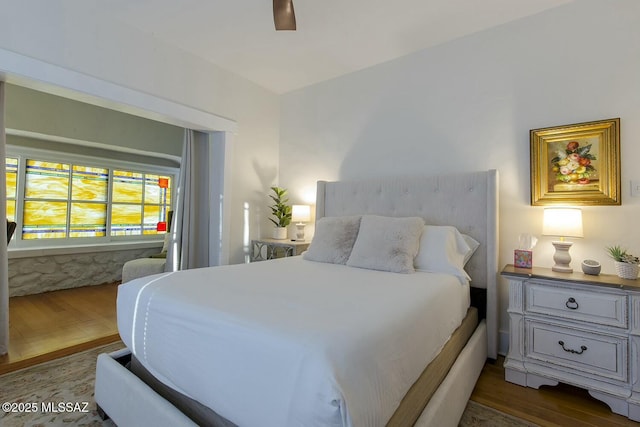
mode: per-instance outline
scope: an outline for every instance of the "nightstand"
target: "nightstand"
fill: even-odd
[[[505,379],[510,382],[538,389],[542,385],[556,385],[560,382],[570,384],[588,390],[591,396],[606,403],[614,413],[626,416],[635,421],[640,421],[640,281],[621,279],[614,275],[591,276],[580,273],[558,273],[546,268],[521,269],[508,264],[500,274],[509,280],[509,351],[505,361]]]
[[[251,245],[251,254],[250,258],[252,262],[299,255],[309,247],[310,242],[306,241],[278,240],[278,239],[263,238],[265,239],[252,240]]]

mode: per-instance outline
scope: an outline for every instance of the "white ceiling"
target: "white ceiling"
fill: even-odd
[[[91,9],[105,18],[118,20],[165,42],[185,50],[280,94],[355,71],[460,37],[568,3],[574,0],[294,0],[298,31],[292,32],[275,32],[273,21],[271,0],[92,0]]]

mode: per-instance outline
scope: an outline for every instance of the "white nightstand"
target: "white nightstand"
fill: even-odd
[[[521,269],[508,264],[500,274],[509,280],[509,291],[510,347],[505,363],[505,379],[510,382],[534,388],[544,385],[556,385],[561,382],[587,389],[593,397],[608,404],[613,412],[626,416],[635,421],[640,421],[640,281],[621,279],[613,275],[592,276],[581,273],[558,273],[546,268]]]
[[[251,262],[260,261],[283,257],[295,256],[299,255],[309,247],[310,243],[309,241],[298,241],[264,238],[257,240],[252,240]]]

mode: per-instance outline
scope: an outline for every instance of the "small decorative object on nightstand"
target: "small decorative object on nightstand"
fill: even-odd
[[[264,239],[252,240],[250,258],[251,262],[268,260],[272,259],[299,255],[307,249],[310,243],[277,239],[262,238]]]
[[[579,273],[559,273],[547,268],[520,269],[508,264],[501,273],[509,281],[509,349],[505,362],[505,379],[510,382],[537,389],[542,385],[556,385],[560,382],[574,385],[586,389],[591,396],[606,403],[614,413],[626,416],[635,421],[640,421],[640,284],[633,280],[626,280],[613,275],[603,274],[596,276]]]
[[[555,248],[554,260],[555,264],[552,269],[554,271],[568,273],[574,272],[570,265],[571,259],[569,252],[573,242],[564,241],[565,237],[583,237],[582,215],[580,209],[576,208],[545,208],[543,220],[543,234],[551,236],[559,236],[561,240],[552,242]]]
[[[292,209],[290,205],[287,205],[288,200],[287,195],[287,190],[279,187],[271,187],[273,194],[268,195],[274,203],[270,206],[272,218],[268,218],[274,225],[275,227],[273,231],[273,238],[279,240],[285,240],[287,237],[287,228],[291,222],[292,213]]]
[[[590,275],[599,275],[601,271],[601,264],[594,260],[590,260],[588,259],[583,261],[581,265],[583,273]]]
[[[514,254],[514,265],[520,268],[532,268],[532,251],[515,249]]]
[[[521,268],[532,268],[532,259],[533,249],[537,243],[537,238],[529,234],[524,233],[519,236],[518,248],[514,252],[514,266]]]
[[[622,249],[619,245],[610,247],[606,247],[610,257],[614,259],[615,266],[618,276],[624,279],[629,279],[633,280],[637,279],[640,268],[639,266],[640,262],[639,258],[626,252],[626,249]]]

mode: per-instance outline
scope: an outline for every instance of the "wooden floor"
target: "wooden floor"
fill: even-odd
[[[486,364],[471,397],[475,401],[503,412],[526,420],[541,426],[578,426],[582,427],[597,426],[630,426],[639,427],[640,423],[633,422],[626,418],[612,413],[607,405],[593,398],[584,390],[567,385],[561,384],[555,387],[543,386],[538,390],[509,383],[504,380],[504,358],[500,357],[495,364]]]
[[[113,284],[67,290],[10,299],[10,325],[11,339],[10,354],[0,358],[0,374],[118,340],[115,304],[117,285]],[[640,423],[633,422],[624,417],[613,414],[605,404],[590,397],[586,391],[566,385],[554,387],[543,387],[539,390],[523,387],[504,381],[503,361],[501,357],[496,363],[485,366],[471,398],[477,402],[542,426],[629,426],[640,427]]]
[[[102,285],[56,291],[33,295],[9,298],[10,338],[9,355],[0,356],[0,374],[12,371],[118,340],[115,305],[117,284]]]

